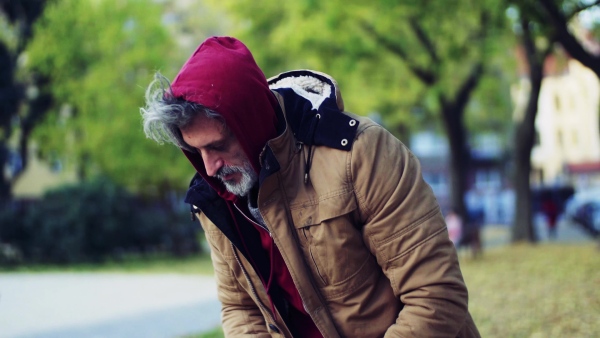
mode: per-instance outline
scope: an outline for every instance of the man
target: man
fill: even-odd
[[[199,46],[170,85],[160,76],[148,87],[146,107],[141,109],[146,135],[159,142],[167,141],[179,146],[197,171],[186,197],[201,223],[209,243],[222,307],[223,328],[226,336],[325,337],[479,337],[467,309],[467,294],[453,244],[449,239],[443,217],[431,189],[422,179],[419,163],[406,147],[383,128],[365,118],[346,113],[336,82],[325,74],[304,70],[281,74],[267,81],[247,48],[238,40],[228,37],[211,37]]]

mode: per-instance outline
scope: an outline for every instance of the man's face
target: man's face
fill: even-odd
[[[236,137],[230,132],[225,127],[220,121],[207,117],[203,115],[199,115],[193,119],[191,123],[185,127],[180,129],[184,140],[187,144],[197,149],[203,160],[208,175],[219,178],[224,184],[227,190],[232,193],[239,196],[246,196],[257,180],[257,175],[251,165]]]

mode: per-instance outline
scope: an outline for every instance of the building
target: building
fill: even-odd
[[[596,74],[573,59],[569,59],[563,72],[546,76],[543,80],[538,103],[538,114],[535,121],[536,133],[536,143],[532,151],[532,183],[541,186],[552,186],[571,185],[575,187],[581,187],[600,184],[600,122],[599,118],[600,96],[600,82]]]
[[[73,170],[65,170],[60,163],[50,165],[35,156],[36,148],[34,144],[30,149],[29,163],[26,169],[21,173],[14,183],[12,189],[13,197],[17,199],[33,199],[41,197],[45,191],[65,184],[74,183],[78,181],[76,174]]]

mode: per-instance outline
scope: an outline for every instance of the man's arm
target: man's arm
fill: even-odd
[[[256,337],[271,337],[266,326],[263,316],[256,304],[249,294],[242,288],[227,262],[232,260],[236,264],[234,256],[229,257],[225,257],[219,249],[216,242],[220,241],[229,242],[222,234],[212,235],[205,228],[206,238],[211,247],[211,259],[213,264],[218,292],[218,298],[222,305],[222,325],[224,333],[226,337],[237,337],[241,336]],[[202,214],[199,218],[203,224],[210,221]],[[219,230],[212,230],[213,233]]]
[[[465,322],[467,315],[468,294],[460,271],[455,249],[448,237],[444,220],[431,189],[422,179],[419,162],[405,146],[388,132],[379,126],[366,127],[358,136],[353,146],[351,164],[352,178],[363,219],[366,243],[391,282],[394,293],[404,305],[395,323],[387,330],[386,337],[455,337]]]

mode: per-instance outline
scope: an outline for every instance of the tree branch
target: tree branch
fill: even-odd
[[[424,47],[428,54],[434,64],[438,64],[440,61],[435,48],[432,41],[427,34],[422,28],[419,23],[417,19],[412,16],[408,21],[417,38]]]
[[[477,86],[484,72],[483,62],[479,61],[476,65],[474,65],[469,74],[469,75],[463,83],[456,95],[454,102],[456,109],[463,114],[464,114],[466,106],[473,91]]]
[[[410,59],[408,53],[399,45],[391,41],[387,38],[377,32],[373,26],[363,21],[360,24],[367,33],[387,50],[401,58],[406,64],[410,71],[426,85],[431,86],[437,83],[438,79],[436,74],[429,70],[423,68]]]
[[[530,72],[532,72],[540,62],[537,56],[537,50],[534,43],[531,32],[529,28],[529,20],[523,14],[520,20],[520,24],[523,31],[522,36],[522,40],[525,51],[526,56],[528,63],[530,66]]]
[[[586,4],[580,3],[578,7],[574,9],[571,13],[565,14],[565,19],[568,21],[574,17],[576,15],[581,12],[596,6],[600,4],[600,0],[597,0],[592,3]]]
[[[600,56],[593,55],[584,49],[578,40],[569,32],[566,19],[552,0],[539,0],[539,3],[545,11],[552,26],[555,30],[555,38],[565,49],[571,56],[596,73],[597,76],[600,77]]]

